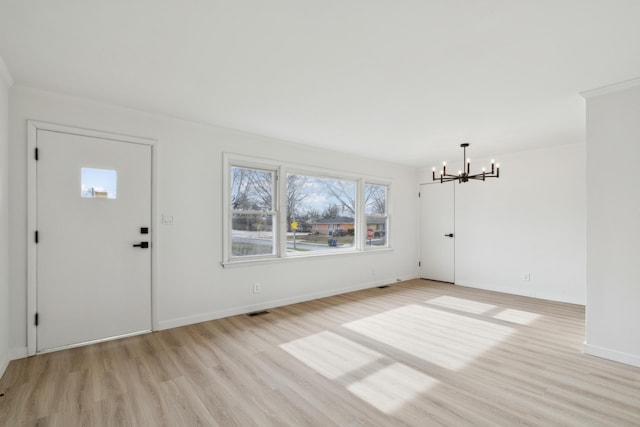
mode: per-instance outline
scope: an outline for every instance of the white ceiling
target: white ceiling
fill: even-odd
[[[430,165],[435,159],[458,159],[461,142],[471,142],[471,157],[584,141],[584,102],[578,93],[640,76],[640,0],[233,0],[0,0],[0,52],[17,84],[54,91],[302,143],[412,165]]]

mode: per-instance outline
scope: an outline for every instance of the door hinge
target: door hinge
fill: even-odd
[[[35,231],[35,242],[36,244],[39,243],[39,232],[37,231]]]
[[[38,161],[39,159],[39,149],[37,148],[35,148],[35,160]]]
[[[419,198],[421,198],[421,192],[419,192],[418,195]]]
[[[421,261],[419,261],[418,264],[419,267],[421,267]]]
[[[38,326],[39,324],[39,313],[35,313],[35,323],[34,321],[35,326]]]

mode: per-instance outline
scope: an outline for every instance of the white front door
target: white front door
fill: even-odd
[[[423,184],[420,189],[421,213],[421,278],[453,283],[455,282],[455,262],[454,197],[455,186],[454,182],[445,183]]]
[[[151,149],[149,145],[125,142],[98,137],[38,129],[36,139],[38,158],[36,165],[37,209],[36,281],[37,315],[36,351],[40,352],[133,334],[151,331]]]

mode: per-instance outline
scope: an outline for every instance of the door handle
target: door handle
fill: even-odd
[[[454,236],[454,234],[452,233],[447,234],[443,235],[446,237],[450,237],[453,238]]]
[[[138,244],[134,244],[133,247],[139,247],[145,249],[145,248],[149,248],[149,242],[143,241]]]

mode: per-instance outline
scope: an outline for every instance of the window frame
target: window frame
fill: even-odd
[[[391,204],[392,180],[384,178],[354,174],[348,172],[243,155],[223,152],[223,187],[222,191],[223,229],[222,267],[228,267],[267,262],[287,261],[330,256],[344,256],[383,251],[393,250],[391,243]],[[356,212],[354,216],[354,243],[352,248],[338,251],[318,251],[305,254],[287,255],[286,245],[287,217],[287,178],[289,174],[348,181],[355,183]],[[265,170],[273,172],[276,181],[273,186],[275,192],[272,196],[274,210],[268,213],[273,215],[273,234],[274,254],[258,255],[232,256],[232,220],[234,211],[231,207],[231,171],[233,167]],[[380,215],[386,218],[386,244],[382,246],[366,246],[367,228],[367,217],[365,205],[365,188],[367,184],[386,186],[386,215]]]
[[[283,167],[283,175],[286,179],[282,179],[283,185],[283,194],[286,194],[287,188],[287,178],[289,174],[296,175],[308,176],[316,178],[346,181],[351,182],[355,184],[355,205],[356,211],[354,214],[354,240],[353,247],[348,249],[342,249],[338,251],[322,251],[306,254],[286,255],[286,238],[283,244],[283,258],[291,259],[292,258],[300,258],[312,256],[335,255],[348,253],[352,253],[360,251],[362,246],[358,237],[359,233],[358,227],[359,221],[359,212],[360,200],[359,193],[361,185],[360,178],[353,175],[343,174],[341,175],[337,172],[333,171],[321,170],[309,167],[302,167],[298,165],[295,166]],[[284,197],[282,212],[283,221],[282,226],[287,229],[286,197]]]
[[[392,233],[390,233],[391,225],[391,221],[390,208],[391,204],[390,200],[391,190],[391,182],[372,179],[364,179],[362,191],[363,191],[362,211],[363,217],[362,223],[363,229],[363,249],[366,251],[373,251],[391,248],[391,239]],[[386,186],[385,199],[385,214],[372,214],[370,215],[366,213],[365,196],[366,198],[366,185]],[[385,218],[385,245],[379,246],[377,247],[372,245],[367,246],[366,242],[367,236],[367,217],[380,218]]]
[[[280,168],[276,163],[265,160],[254,159],[242,156],[236,156],[224,155],[223,198],[223,265],[234,263],[252,261],[257,261],[271,259],[276,259],[280,257],[279,233],[280,221],[279,198]],[[231,173],[233,167],[269,171],[273,173],[272,192],[273,190],[271,211],[242,211],[234,210],[231,206],[231,199],[232,193],[231,186],[232,182]],[[240,256],[233,256],[233,242],[232,238],[233,216],[235,213],[258,214],[266,214],[272,216],[273,253],[269,254],[250,255]]]

